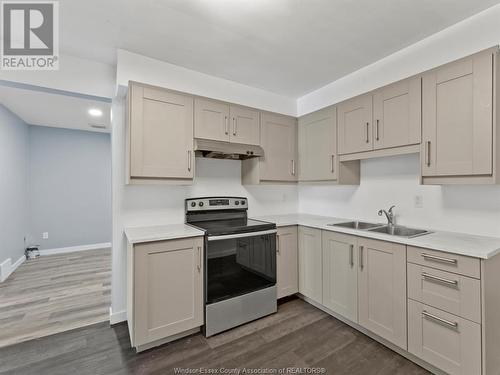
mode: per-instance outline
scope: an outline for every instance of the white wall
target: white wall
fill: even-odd
[[[232,81],[212,76],[158,60],[119,49],[117,53],[117,74],[116,78],[117,90],[123,94],[123,88],[127,87],[130,80],[172,89],[197,95],[209,97],[215,99],[228,101],[234,103],[294,116],[296,115],[296,102],[295,98],[290,98]]]
[[[300,116],[357,95],[424,71],[493,46],[499,44],[500,40],[500,4],[499,4],[473,16],[425,39],[346,76],[302,97],[297,100],[297,112]]]
[[[28,126],[18,117],[0,104],[0,264],[10,258],[12,264],[19,260],[24,254],[24,238],[27,232],[28,215],[27,198],[27,192],[28,180],[27,176],[28,156]]]
[[[32,242],[41,245],[40,250],[107,243],[111,242],[111,149],[110,134],[104,133],[37,126],[29,126],[29,192],[26,198],[29,202],[29,237]],[[48,240],[42,238],[42,232],[49,232]]]
[[[381,217],[377,216],[378,210],[395,204],[396,220],[400,224],[426,228],[500,237],[500,186],[419,186],[419,157],[415,154],[409,155],[374,159],[361,162],[361,182],[359,186],[299,186],[299,212],[346,218],[354,218],[385,223],[385,216]],[[417,194],[423,196],[423,208],[415,208],[414,199]]]

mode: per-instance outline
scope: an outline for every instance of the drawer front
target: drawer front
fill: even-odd
[[[408,298],[412,299],[470,320],[480,323],[481,319],[480,284],[480,280],[435,269],[419,265],[408,263]]]
[[[438,368],[452,375],[481,375],[481,325],[409,299],[408,304],[408,348],[409,352]]]
[[[480,263],[479,259],[460,255],[427,249],[410,246],[408,246],[407,256],[408,262],[414,263],[451,272],[460,274],[480,279]]]

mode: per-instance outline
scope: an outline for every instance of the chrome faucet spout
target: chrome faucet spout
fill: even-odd
[[[387,219],[389,227],[390,226],[394,225],[394,218],[395,216],[393,210],[395,207],[395,205],[393,205],[387,210],[381,209],[378,211],[378,215],[381,216],[382,216],[384,213]]]

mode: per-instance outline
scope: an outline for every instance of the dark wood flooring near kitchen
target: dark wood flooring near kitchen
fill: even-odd
[[[137,374],[142,375],[175,373],[175,368],[253,368],[314,367],[325,368],[327,374],[416,374],[428,374],[428,372],[359,332],[299,299],[291,299],[279,305],[278,313],[207,339],[198,334],[137,354],[130,347],[127,325],[124,323],[110,327],[107,322],[15,345],[0,349],[0,374],[34,374],[38,375],[77,374]]]
[[[46,256],[24,263],[4,282],[0,284],[0,347],[17,343],[104,321],[109,319],[111,272],[111,249],[100,249]]]

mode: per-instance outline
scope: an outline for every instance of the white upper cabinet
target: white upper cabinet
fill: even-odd
[[[213,100],[199,98],[195,98],[194,123],[194,136],[197,138],[207,139],[219,141],[230,141],[230,109],[229,104]]]
[[[203,98],[195,98],[194,123],[194,134],[195,138],[205,139],[245,144],[260,145],[260,112],[254,109]]]
[[[235,105],[230,105],[230,119],[231,123],[230,142],[236,143],[256,145],[260,145],[260,112],[257,110]]]
[[[373,150],[372,132],[373,106],[372,93],[356,97],[341,103],[337,106],[338,116],[338,139],[339,154],[347,154]]]
[[[322,181],[335,180],[338,178],[337,141],[337,114],[336,107],[329,107],[299,118],[298,128],[299,148],[299,181]]]
[[[130,180],[173,179],[192,179],[194,175],[193,128],[193,97],[168,90],[131,83],[129,87],[129,110],[127,140],[129,146],[128,151],[129,175]]]
[[[376,91],[373,96],[373,149],[381,149],[416,144],[420,144],[421,140],[421,77],[404,80],[382,88]]]
[[[421,151],[422,171],[422,176],[458,176],[493,175],[493,79],[494,53],[490,50],[446,65],[426,73],[423,77],[423,139]]]

